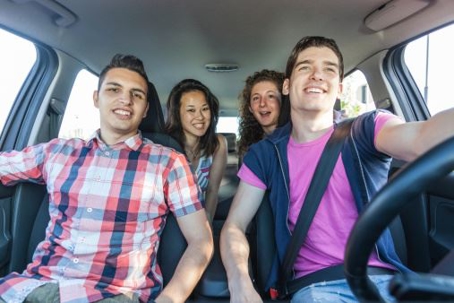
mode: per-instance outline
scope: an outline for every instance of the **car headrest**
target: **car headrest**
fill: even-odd
[[[226,138],[227,142],[228,153],[230,153],[235,152],[237,148],[237,144],[236,135],[235,133],[218,133],[221,134]]]
[[[164,117],[163,113],[158,94],[155,87],[153,83],[148,82],[148,99],[149,107],[147,115],[141,122],[139,128],[142,132],[153,133],[164,133]]]

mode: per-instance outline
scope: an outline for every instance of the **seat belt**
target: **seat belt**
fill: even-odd
[[[66,104],[62,101],[56,98],[51,98],[48,110],[49,120],[50,118],[49,125],[49,136],[51,139],[59,137],[58,136],[61,121],[61,119],[63,116],[65,110]]]
[[[284,297],[290,294],[287,284],[292,275],[294,263],[297,255],[305,240],[309,228],[320,203],[322,197],[326,190],[330,178],[340,153],[343,143],[350,132],[351,126],[355,118],[352,118],[341,122],[336,126],[323,151],[310,184],[309,188],[295,226],[282,263],[278,284],[278,297]],[[277,290],[271,290],[271,293],[275,292]]]

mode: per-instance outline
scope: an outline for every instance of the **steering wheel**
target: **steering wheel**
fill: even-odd
[[[394,176],[390,180],[376,195],[365,210],[361,213],[350,234],[346,248],[344,262],[344,272],[348,283],[352,291],[360,302],[367,302],[376,301],[385,302],[372,282],[367,275],[367,263],[375,243],[385,229],[399,213],[407,203],[424,191],[433,183],[454,170],[454,137],[439,144],[414,161],[408,164]]]

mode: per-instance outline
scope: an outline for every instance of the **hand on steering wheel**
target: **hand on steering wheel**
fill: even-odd
[[[344,266],[345,275],[352,291],[360,302],[384,301],[367,275],[367,262],[374,246],[379,237],[385,229],[400,212],[408,202],[424,191],[433,183],[454,170],[454,136],[436,146],[417,159],[406,166],[394,176],[390,180],[378,193],[359,217],[350,234],[345,251]]]

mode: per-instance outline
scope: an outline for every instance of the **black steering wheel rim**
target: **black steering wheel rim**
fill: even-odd
[[[374,246],[379,237],[385,229],[400,212],[407,203],[426,190],[432,184],[454,170],[454,137],[439,144],[414,161],[408,164],[394,176],[390,180],[371,201],[368,206],[360,215],[351,232],[347,242],[344,261],[344,270],[347,281],[352,291],[360,302],[384,301],[367,275],[367,262]]]

